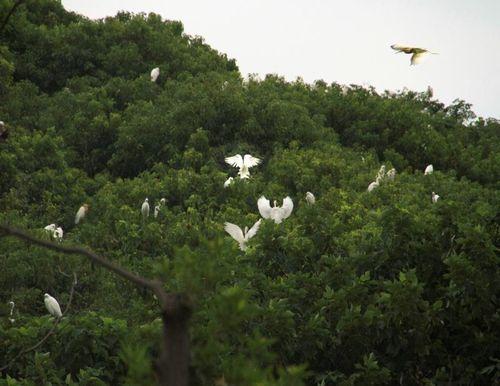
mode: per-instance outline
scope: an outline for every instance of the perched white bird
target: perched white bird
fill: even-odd
[[[154,209],[154,217],[157,218],[162,206],[165,204],[166,200],[165,198],[162,198],[159,203],[159,204],[156,205]]]
[[[52,233],[55,232],[56,228],[56,224],[50,224],[46,226],[43,228],[47,231]]]
[[[13,322],[14,324],[15,320],[13,317],[13,312],[15,305],[16,304],[12,301],[10,301],[9,304],[11,308],[10,311],[10,315],[9,320],[12,324]]]
[[[240,227],[232,223],[225,222],[224,227],[225,231],[234,239],[238,242],[241,250],[244,251],[247,249],[246,243],[248,242],[250,238],[254,237],[258,230],[260,226],[262,220],[260,218],[249,230],[246,226],[243,232]]]
[[[233,184],[233,179],[234,181],[233,177],[229,177],[224,183],[224,188],[227,188],[232,182]]]
[[[314,194],[308,191],[307,193],[306,191],[306,200],[308,203],[309,204],[314,204],[315,202],[315,198]]]
[[[277,224],[281,223],[282,221],[290,216],[292,212],[294,207],[293,202],[290,197],[283,198],[283,205],[280,207],[277,206],[277,202],[275,199],[273,208],[270,204],[269,200],[262,196],[258,199],[257,203],[259,211],[263,218],[268,219],[272,219]]]
[[[440,197],[439,195],[434,192],[432,192],[431,199],[432,199],[432,203],[436,203]]]
[[[47,293],[45,293],[44,296],[44,302],[47,309],[49,313],[53,316],[58,318],[62,317],[62,313],[59,304],[56,299],[51,296]]]
[[[157,67],[153,69],[150,74],[152,83],[153,82],[157,82],[156,81],[160,74],[160,70],[159,67]]]
[[[393,168],[391,169],[386,173],[386,177],[390,180],[394,180],[394,179],[396,175],[396,170],[397,169]]]
[[[424,175],[427,175],[432,174],[434,170],[433,171],[433,166],[434,165],[430,164],[425,168]]]
[[[78,224],[86,215],[89,209],[89,205],[87,204],[83,204],[79,209],[76,214],[75,219],[75,224]]]
[[[379,170],[377,174],[377,178],[381,178],[380,179],[384,178],[386,170],[386,169],[385,165],[382,165]]]
[[[242,157],[239,153],[237,155],[225,158],[225,162],[231,165],[231,166],[239,168],[238,174],[241,179],[250,178],[249,168],[253,167],[257,165],[261,162],[261,159],[252,156],[247,154]]]
[[[380,185],[380,177],[377,176],[376,180],[374,182],[370,183],[367,189],[368,192],[370,192],[372,191]]]
[[[426,49],[416,47],[412,47],[404,46],[396,44],[394,44],[390,47],[398,52],[396,53],[401,53],[412,54],[411,59],[411,65],[419,64],[422,60],[424,56],[430,53],[431,54],[436,54],[438,53],[431,52]]]
[[[54,235],[54,239],[55,237],[58,241],[62,241],[64,232],[63,231],[62,227],[57,227],[59,228],[56,228],[53,235]]]
[[[149,217],[150,206],[149,205],[148,198],[146,198],[141,207],[141,213],[143,217],[143,219],[146,219],[148,217]]]

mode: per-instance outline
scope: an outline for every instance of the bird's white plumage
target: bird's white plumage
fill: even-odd
[[[385,165],[382,165],[379,170],[377,176],[378,178],[382,179],[385,175],[386,169]]]
[[[233,177],[229,177],[224,183],[224,188],[227,188],[233,181],[234,180]]]
[[[160,70],[159,67],[157,67],[152,70],[151,69],[150,77],[151,75],[151,80],[152,82],[156,82],[160,74]]]
[[[89,205],[85,204],[81,206],[77,212],[75,218],[75,224],[78,224],[85,216],[88,210],[88,206]]]
[[[46,293],[45,295],[44,293],[44,302],[47,309],[50,314],[55,317],[61,317],[62,315],[61,309],[59,304],[55,298]]]
[[[238,225],[232,223],[226,222],[224,226],[225,231],[235,240],[239,243],[239,246],[242,251],[245,251],[247,248],[246,244],[249,240],[251,238],[255,236],[259,228],[261,223],[261,219],[259,219],[249,230],[246,226],[244,233]]]
[[[421,64],[427,54],[427,52],[421,52],[419,53],[414,53],[411,57],[411,65]]]
[[[433,166],[434,165],[430,164],[425,168],[424,175],[427,175],[432,174],[434,170],[433,171]]]
[[[46,231],[53,232],[56,230],[56,224],[50,224],[44,227],[44,228]]]
[[[63,231],[62,227],[58,227],[54,230],[53,237],[60,241],[62,241],[64,232]]]
[[[310,204],[314,204],[315,202],[315,198],[314,194],[308,191],[307,193],[306,191],[306,201]]]
[[[390,180],[394,180],[394,179],[396,175],[396,170],[397,169],[393,168],[391,169],[386,173],[386,177]]]
[[[243,158],[240,154],[239,154],[225,158],[225,162],[234,167],[239,168],[238,174],[242,180],[250,177],[249,169],[257,165],[261,162],[261,159],[254,157],[249,154],[245,154]]]
[[[380,177],[377,176],[376,180],[369,184],[367,191],[370,192],[372,191],[380,185]]]
[[[431,198],[433,203],[436,203],[440,197],[439,195],[434,192],[432,192]]]
[[[287,196],[283,201],[282,207],[278,207],[276,201],[274,201],[274,206],[271,208],[269,200],[262,196],[258,199],[257,205],[260,213],[263,218],[267,219],[271,219],[278,224],[291,215],[294,206],[291,198]]]
[[[150,217],[149,216],[150,207],[149,205],[148,198],[146,198],[141,207],[141,213],[143,217],[144,218]]]

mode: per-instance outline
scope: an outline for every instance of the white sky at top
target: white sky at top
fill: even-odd
[[[167,19],[181,21],[187,34],[202,36],[212,47],[236,60],[242,75],[276,73],[291,81],[300,76],[308,83],[320,78],[328,82],[367,84],[375,86],[379,91],[401,89],[405,87],[422,92],[429,85],[433,87],[435,97],[448,104],[457,97],[473,104],[473,110],[480,116],[500,118],[500,0],[301,0],[163,0],[120,0],[61,0],[65,8],[94,19],[114,15],[120,10],[135,12],[155,12]],[[389,47],[393,42],[427,48],[440,54],[429,55],[424,63],[409,67],[409,56],[395,53]]]

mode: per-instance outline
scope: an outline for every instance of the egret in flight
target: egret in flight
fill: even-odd
[[[249,240],[249,239],[255,236],[260,226],[262,219],[259,219],[249,230],[246,225],[244,231],[237,225],[233,224],[234,223],[225,222],[224,227],[225,231],[235,240],[239,243],[239,248],[244,252],[247,248],[246,244]]]
[[[308,204],[314,204],[315,202],[315,198],[314,194],[308,191],[307,193],[306,191],[306,200]]]
[[[231,165],[231,166],[239,168],[238,174],[242,180],[250,177],[249,169],[257,165],[261,162],[261,159],[252,156],[246,153],[243,157],[239,154],[225,158],[225,162]]]
[[[87,204],[83,204],[79,209],[76,214],[75,219],[75,224],[78,224],[86,215],[89,209],[89,205]]]
[[[260,213],[263,218],[267,219],[271,219],[277,224],[281,223],[282,221],[290,216],[292,212],[294,207],[293,202],[290,197],[283,198],[283,203],[281,207],[276,206],[278,201],[274,200],[274,206],[271,208],[269,200],[262,196],[258,199],[257,205]]]
[[[157,67],[153,69],[150,74],[151,80],[152,82],[156,82],[156,81],[160,74],[160,70],[159,67]]]
[[[396,44],[394,44],[390,47],[397,52],[395,53],[401,53],[412,54],[411,59],[411,65],[419,64],[422,60],[425,55],[430,54],[436,54],[438,53],[431,52],[426,49],[423,48],[413,47],[404,46]]]
[[[44,302],[47,309],[49,313],[53,316],[58,318],[62,317],[62,313],[59,304],[56,299],[51,296],[47,293],[45,293],[44,296]]]

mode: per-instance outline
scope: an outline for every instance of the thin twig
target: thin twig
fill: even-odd
[[[34,345],[30,347],[19,352],[14,358],[10,360],[7,364],[0,368],[0,373],[8,368],[19,358],[23,355],[40,347],[50,336],[54,334],[57,326],[61,320],[63,316],[67,313],[70,308],[74,293],[74,290],[77,283],[77,277],[74,271],[73,276],[74,278],[70,292],[70,296],[67,304],[65,309],[60,318],[56,318],[51,329],[48,332],[41,340]]]

